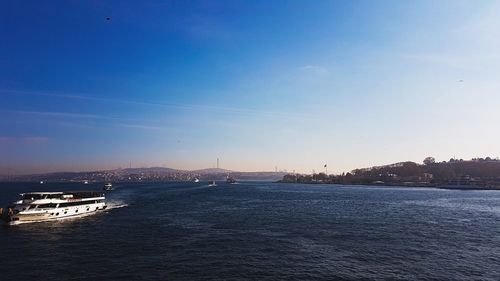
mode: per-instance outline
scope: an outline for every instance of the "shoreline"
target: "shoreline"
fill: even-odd
[[[291,184],[295,184],[316,185],[320,184],[327,185],[332,185],[355,186],[363,186],[368,187],[387,188],[395,187],[406,188],[430,188],[434,189],[457,190],[481,190],[488,191],[495,190],[500,191],[500,187],[482,187],[478,186],[456,185],[426,185],[420,184],[422,185],[416,184],[412,185],[396,184],[371,184],[351,183],[347,184],[339,183],[310,182],[288,182],[278,181],[275,183]]]

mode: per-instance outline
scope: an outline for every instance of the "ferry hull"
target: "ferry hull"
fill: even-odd
[[[25,213],[21,212],[16,214],[9,214],[8,216],[4,217],[4,221],[9,225],[13,225],[29,223],[33,223],[50,221],[59,220],[70,218],[82,217],[94,214],[105,210],[107,206],[103,204],[91,204],[93,205],[82,206],[70,208],[60,208],[38,213]]]

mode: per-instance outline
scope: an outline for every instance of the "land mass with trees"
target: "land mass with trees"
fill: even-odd
[[[500,159],[488,157],[484,158],[474,158],[470,160],[456,159],[451,159],[448,161],[438,162],[432,157],[426,157],[422,164],[409,161],[367,168],[355,169],[350,172],[339,175],[332,175],[324,173],[302,174],[286,174],[280,182],[289,183],[319,183],[353,185],[407,186],[416,187],[432,187],[456,189],[500,189]]]
[[[196,180],[203,181],[215,180],[220,181],[225,180],[229,176],[238,180],[276,181],[282,178],[287,173],[266,171],[256,172],[244,172],[215,168],[196,170],[181,170],[163,167],[151,167],[149,168],[130,168],[110,170],[82,172],[60,172],[40,174],[18,175],[0,175],[0,182],[41,182],[45,183],[58,182],[87,182],[87,183],[112,182],[191,182]]]

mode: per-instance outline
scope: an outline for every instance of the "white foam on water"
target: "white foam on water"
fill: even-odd
[[[106,204],[108,205],[107,206],[106,210],[110,210],[126,207],[130,206],[129,205],[125,203],[121,202],[110,202]]]

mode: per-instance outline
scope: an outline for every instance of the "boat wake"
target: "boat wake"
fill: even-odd
[[[107,204],[107,206],[106,210],[110,210],[126,207],[130,206],[129,205],[125,203],[121,202],[111,202]]]

